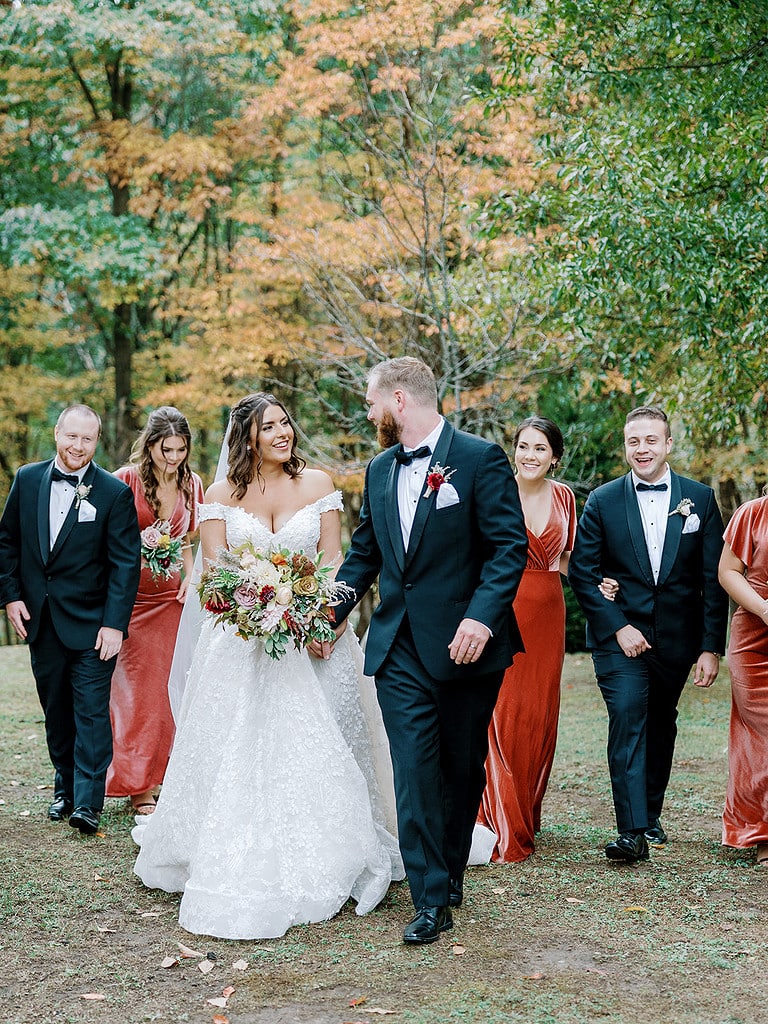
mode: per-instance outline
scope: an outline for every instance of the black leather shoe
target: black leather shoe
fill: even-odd
[[[416,914],[406,927],[403,934],[403,941],[407,944],[428,944],[436,941],[439,937],[441,932],[451,929],[454,925],[449,907],[423,907],[418,909]]]
[[[100,818],[100,814],[91,808],[85,807],[78,807],[72,813],[69,819],[69,823],[73,828],[77,828],[82,834],[89,835],[94,834],[98,829]]]
[[[605,848],[605,853],[608,859],[626,862],[634,862],[649,859],[648,843],[643,833],[637,834],[626,832],[620,834],[617,839],[607,844]]]
[[[450,907],[457,907],[461,906],[463,899],[463,877],[451,878],[449,882],[449,896],[448,903]]]
[[[660,846],[665,844],[668,838],[662,826],[659,818],[649,818],[649,827],[645,829],[644,834],[646,839],[650,844]]]
[[[48,817],[51,821],[58,822],[65,820],[71,814],[73,807],[72,801],[62,796],[56,796],[49,806],[48,811]]]

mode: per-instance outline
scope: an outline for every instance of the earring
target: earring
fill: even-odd
[[[251,454],[252,452],[252,447],[249,445],[247,445],[246,448],[247,454]]]

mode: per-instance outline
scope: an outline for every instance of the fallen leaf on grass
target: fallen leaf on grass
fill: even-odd
[[[628,912],[649,913],[646,907],[639,905],[631,905],[624,908],[624,912]]]
[[[25,817],[30,816],[31,812],[29,810],[25,810],[21,812],[20,811],[20,816],[21,816]]]
[[[243,959],[240,959],[232,964],[232,969],[240,971],[245,971],[249,965],[247,961]]]
[[[87,1000],[97,1001],[98,1000],[105,1000],[106,998],[105,994],[95,993],[86,993],[80,995],[80,998]]]
[[[178,946],[181,957],[186,958],[201,958],[205,956],[205,954],[194,950],[187,946],[179,942]]]
[[[103,882],[107,883],[110,882],[110,879],[101,875],[97,872],[94,876],[94,881],[99,882]]]
[[[161,967],[165,969],[171,968],[177,966],[181,963],[180,959],[177,957],[166,956],[161,963]]]
[[[54,788],[53,784],[40,784],[35,787],[38,790],[47,790],[52,789]]]
[[[236,989],[232,986],[228,986],[223,989],[221,996],[212,998],[206,1000],[208,1004],[221,1008],[226,1008],[229,999],[234,993]]]
[[[457,943],[453,943],[451,949],[452,954],[456,956],[462,956],[466,951],[466,947],[463,945]]]
[[[222,1014],[215,1014],[213,1018],[213,1024],[229,1024],[229,1018]]]
[[[524,980],[542,980],[547,976],[541,972],[536,972],[534,973],[522,976]]]
[[[116,934],[118,929],[113,928],[97,926],[97,931],[101,933]]]
[[[96,838],[105,838],[106,833],[102,831],[97,831],[95,834]]]
[[[572,904],[584,904],[585,902],[584,900],[573,897],[565,897],[565,901]]]
[[[143,918],[157,918],[161,915],[157,912],[143,912],[139,915]]]
[[[493,888],[491,890],[492,894],[501,895],[508,891],[506,887],[499,887]]]
[[[364,1008],[361,1012],[370,1014],[375,1015],[395,1015],[397,1011],[394,1011],[377,1007],[373,1007],[371,1008]]]
[[[206,958],[200,961],[197,965],[198,969],[204,974],[208,973],[214,969],[214,963]]]
[[[350,999],[349,1006],[353,1008],[361,1005],[367,1002],[367,997],[360,997],[356,998]]]

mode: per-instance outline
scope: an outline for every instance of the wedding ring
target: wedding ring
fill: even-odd
[[[478,646],[477,645],[476,643],[472,643],[470,644],[469,645],[470,649],[474,649]]]

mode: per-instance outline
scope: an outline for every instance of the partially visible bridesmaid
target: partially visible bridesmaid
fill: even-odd
[[[768,496],[742,504],[730,521],[724,535],[725,544],[719,564],[719,582],[737,605],[732,621],[727,659],[731,678],[732,694],[729,741],[729,778],[723,818],[722,841],[724,845],[740,848],[756,847],[756,864],[768,866]]]
[[[150,414],[146,425],[133,447],[129,464],[114,473],[132,489],[141,530],[158,523],[169,523],[171,537],[180,539],[182,567],[174,567],[168,578],[153,575],[144,558],[138,594],[129,625],[129,635],[124,642],[113,675],[110,706],[113,730],[114,755],[107,777],[107,796],[129,798],[136,814],[153,814],[157,791],[163,780],[175,731],[168,696],[168,678],[179,622],[193,569],[192,538],[197,529],[197,507],[203,500],[203,481],[188,468],[192,436],[186,417],[175,407],[159,407]]]
[[[552,420],[535,415],[520,422],[515,436],[514,465],[528,536],[529,549],[527,565],[513,605],[526,650],[517,656],[505,675],[489,730],[489,752],[486,764],[487,781],[477,822],[496,835],[490,860],[505,863],[524,861],[534,850],[534,835],[540,829],[541,807],[555,752],[560,701],[560,685],[565,649],[565,603],[560,575],[566,575],[576,528],[576,506],[572,490],[549,476],[562,458],[564,447],[561,431]]]

